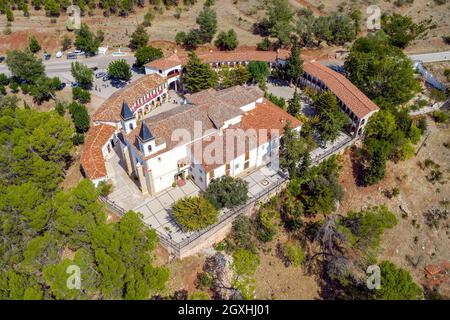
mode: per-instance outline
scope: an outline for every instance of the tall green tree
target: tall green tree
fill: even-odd
[[[214,36],[217,31],[217,17],[215,11],[209,7],[204,7],[197,17],[196,22],[199,26],[198,33],[203,42],[203,43],[207,43],[211,42]]]
[[[383,31],[389,36],[389,40],[390,44],[400,48],[405,48],[413,41],[421,36],[426,33],[427,29],[424,23],[416,24],[410,16],[394,13],[391,15],[384,14],[381,18],[381,22]]]
[[[37,59],[32,53],[28,51],[24,51],[12,50],[7,53],[6,63],[11,73],[15,76],[28,81],[35,81],[40,77],[44,76],[45,72],[45,68],[43,64],[41,59]]]
[[[304,176],[307,172],[310,162],[309,151],[308,146],[305,140],[300,136],[299,132],[293,129],[289,121],[284,128],[283,135],[280,141],[280,165],[281,169],[288,171],[290,179]]]
[[[270,0],[267,6],[266,21],[264,22],[271,36],[278,39],[280,45],[284,45],[288,44],[291,32],[293,31],[293,27],[292,23],[293,21],[294,13],[290,6],[289,2],[286,0]]]
[[[189,55],[189,60],[185,67],[186,71],[184,74],[184,81],[186,84],[186,88],[191,92],[196,92],[217,86],[218,78],[216,72],[208,65],[201,62],[195,52],[191,52]]]
[[[29,39],[28,46],[29,49],[32,53],[36,53],[40,51],[41,49],[41,47],[37,39],[33,36],[32,35]]]
[[[344,126],[349,123],[349,118],[342,112],[341,112],[335,95],[329,91],[324,91],[316,96],[314,100],[314,106],[317,112],[319,119],[317,126],[319,132],[321,136],[322,142],[335,141]]]

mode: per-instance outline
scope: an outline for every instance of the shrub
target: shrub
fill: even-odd
[[[87,110],[85,106],[81,104],[74,102],[69,105],[69,112],[71,113],[74,124],[76,129],[78,133],[82,133],[86,132],[89,128],[90,124],[90,118]]]
[[[84,143],[85,138],[83,133],[75,133],[73,137],[72,138],[73,144],[76,145],[80,145]]]
[[[258,230],[257,234],[259,239],[264,242],[268,242],[273,239],[277,232],[276,222],[275,219],[279,212],[271,209],[267,209],[263,208],[265,209],[261,209],[258,218]]]
[[[279,107],[283,109],[286,109],[286,102],[284,98],[280,97],[278,97],[270,93],[268,96],[269,101],[270,101]]]
[[[257,44],[257,49],[263,51],[269,51],[272,45],[270,41],[266,36],[262,41]]]
[[[282,245],[282,251],[283,255],[287,261],[295,267],[297,267],[301,265],[305,259],[305,255],[300,245],[294,242],[287,242]]]
[[[9,85],[10,79],[5,74],[1,73],[0,76],[0,85],[5,86]]]
[[[209,295],[205,292],[201,291],[197,291],[197,292],[192,293],[190,297],[190,300],[210,300],[210,299]]]
[[[220,209],[224,207],[230,208],[238,205],[243,204],[247,201],[248,197],[248,183],[241,179],[235,178],[228,176],[223,176],[219,178],[212,180],[207,189],[205,193],[205,197],[217,208]]]
[[[217,222],[218,212],[214,205],[208,200],[203,196],[195,196],[193,197],[188,197],[178,200],[172,207],[173,213],[178,222],[185,230],[192,231],[200,230],[205,228]]]
[[[373,290],[371,293],[371,299],[388,300],[412,300],[423,299],[423,291],[421,287],[414,282],[408,271],[397,267],[389,261],[384,261],[380,264],[381,274],[381,288],[378,290]]]
[[[80,87],[74,87],[73,89],[72,87],[72,92],[73,100],[77,100],[79,102],[83,104],[90,102],[91,98],[91,94],[86,90]]]
[[[239,217],[235,219],[232,225],[232,231],[231,236],[234,242],[238,247],[253,251],[255,250],[255,245],[253,239],[254,223],[247,217],[243,216],[239,216]]]

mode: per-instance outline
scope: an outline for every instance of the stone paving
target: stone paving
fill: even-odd
[[[173,203],[182,198],[188,196],[194,196],[200,194],[200,188],[191,180],[187,180],[184,186],[171,188],[154,196],[143,195],[133,180],[127,175],[120,158],[116,152],[111,152],[106,159],[106,167],[110,178],[114,186],[113,190],[108,197],[113,202],[127,211],[132,210],[143,213],[143,221],[149,226],[176,242],[180,242],[191,236],[193,232],[183,232],[175,220],[171,213],[171,207]],[[262,167],[241,178],[249,183],[249,198],[258,198],[258,194],[284,179],[277,171],[267,167]],[[221,214],[227,213],[227,210],[222,210]]]

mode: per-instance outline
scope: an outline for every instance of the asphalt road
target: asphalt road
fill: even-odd
[[[421,54],[409,55],[410,58],[414,61],[420,61],[425,63],[429,62],[450,61],[450,51],[444,51],[446,52],[441,52],[429,53]]]
[[[96,67],[100,69],[106,69],[111,61],[122,59],[125,59],[131,66],[135,61],[134,55],[129,54],[125,56],[100,55],[89,58],[79,58],[75,60],[68,60],[65,56],[59,59],[55,59],[44,61],[44,65],[48,76],[59,76],[62,74],[70,73],[71,63],[75,61],[81,62],[85,64],[89,67]],[[0,63],[0,73],[10,74],[10,73],[4,61],[3,63]]]

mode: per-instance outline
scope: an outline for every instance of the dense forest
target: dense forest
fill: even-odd
[[[55,111],[40,112],[27,108],[18,107],[17,97],[0,95],[0,191],[0,299],[87,299],[91,298],[116,299],[149,299],[151,292],[162,290],[169,275],[167,269],[153,266],[151,252],[159,242],[156,233],[144,225],[138,213],[129,211],[117,222],[108,222],[106,212],[98,200],[99,192],[89,180],[84,180],[71,190],[63,191],[60,186],[65,170],[72,160],[74,130],[69,122]],[[79,290],[74,290],[67,286],[71,274],[78,269],[81,281]]]

